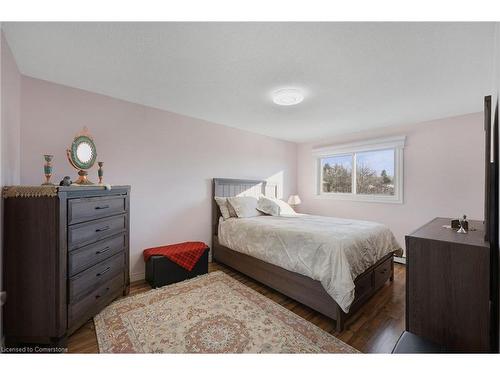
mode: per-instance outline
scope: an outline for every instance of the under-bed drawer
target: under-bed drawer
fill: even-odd
[[[355,284],[356,285],[355,290],[355,298],[358,300],[364,298],[365,296],[370,294],[373,290],[373,274],[374,273],[370,272],[368,274],[362,275],[356,279]]]
[[[78,274],[70,279],[69,284],[69,299],[71,303],[77,300],[117,274],[123,274],[124,270],[125,256],[124,252],[122,252]]]
[[[126,215],[121,215],[119,216],[114,216],[109,218],[97,220],[81,224],[73,225],[68,227],[68,250],[72,250],[114,235],[126,230]]]
[[[114,215],[122,214],[126,212],[126,201],[125,196],[119,195],[114,196],[97,197],[87,198],[77,198],[68,200],[68,223],[69,225]]]
[[[374,269],[374,286],[376,289],[383,285],[390,277],[392,270],[392,258],[388,258],[388,259],[379,265]]]

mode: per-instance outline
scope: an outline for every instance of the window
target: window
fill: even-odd
[[[318,197],[382,202],[403,203],[403,152],[405,137],[395,137],[326,148],[314,150],[318,169],[317,180]]]
[[[335,193],[352,193],[352,170],[353,160],[352,155],[342,155],[340,156],[334,156],[321,159],[321,166],[323,175],[322,182],[322,188],[324,192]]]
[[[356,192],[359,194],[384,195],[394,196],[394,178],[395,154],[394,149],[381,150],[355,153],[356,161],[356,184],[357,188]]]

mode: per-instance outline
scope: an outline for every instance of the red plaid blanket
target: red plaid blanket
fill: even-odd
[[[190,271],[192,270],[205,251],[208,247],[204,242],[185,242],[176,244],[159,247],[151,248],[144,250],[143,254],[145,262],[153,255],[164,256],[173,262]]]

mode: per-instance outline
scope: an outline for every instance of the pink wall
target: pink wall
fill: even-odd
[[[1,126],[1,164],[2,168],[1,173],[1,179],[2,185],[18,184],[20,180],[20,88],[21,77],[14,59],[3,33],[1,33]]]
[[[474,219],[482,219],[484,207],[484,137],[482,113],[477,113],[394,128],[390,128],[338,137],[325,142],[301,144],[298,148],[298,191],[303,202],[299,211],[313,214],[370,220],[381,222],[387,225],[392,229],[401,245],[404,247],[404,236],[436,216],[449,217],[456,217],[463,213]],[[407,135],[404,153],[404,204],[395,204],[345,201],[315,197],[315,176],[314,161],[311,151],[313,147],[338,144],[360,140],[395,135]]]
[[[180,241],[199,240],[210,243],[211,203],[211,178],[216,177],[262,179],[270,179],[282,184],[284,196],[296,190],[296,144],[286,142],[160,110],[155,109],[60,85],[22,76],[21,184],[40,184],[42,180],[43,153],[54,153],[54,181],[58,181],[67,174],[74,180],[77,172],[71,168],[66,158],[65,151],[74,136],[83,126],[87,126],[95,138],[99,160],[104,161],[105,182],[113,184],[128,184],[132,186],[131,205],[131,274],[134,279],[143,277],[144,265],[141,255],[143,248]],[[88,175],[96,181],[97,168],[95,166]]]

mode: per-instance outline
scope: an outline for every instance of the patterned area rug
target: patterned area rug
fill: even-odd
[[[356,350],[333,336],[222,272],[218,271],[183,282],[164,287],[119,300],[111,304],[94,318],[100,353],[356,353]]]

